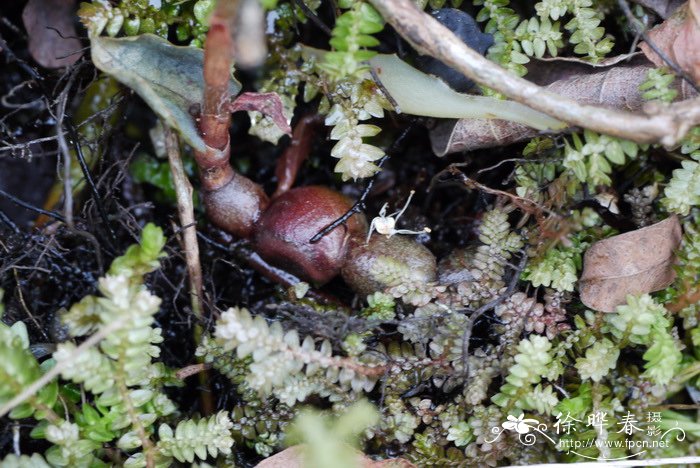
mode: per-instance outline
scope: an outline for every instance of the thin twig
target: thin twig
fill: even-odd
[[[0,190],[0,195],[6,198],[13,203],[21,207],[52,218],[60,221],[65,223],[65,218],[61,215],[53,211],[49,211],[32,205],[28,203],[23,201],[9,193],[1,189]]]
[[[0,147],[0,152],[8,151],[13,153],[17,150],[25,151],[32,145],[52,141],[58,139],[58,135],[55,135],[46,137],[34,139],[26,142],[13,144],[8,143],[4,146]]]
[[[70,153],[63,129],[63,121],[65,117],[65,111],[69,92],[74,80],[75,75],[71,73],[68,82],[64,89],[60,94],[58,100],[57,111],[55,117],[56,123],[55,127],[59,150],[63,159],[64,204],[63,209],[67,225],[71,228],[74,228],[73,211],[73,191],[71,173],[71,167],[72,157]]]
[[[91,195],[98,211],[100,217],[107,230],[110,240],[114,244],[116,244],[116,236],[112,228],[103,205],[89,169],[84,157],[76,129],[71,121],[70,116],[66,115],[64,121],[69,137],[87,184],[90,189]],[[14,54],[0,34],[0,50],[7,55],[9,59],[17,63],[19,67],[32,77],[35,81],[40,90],[47,100],[47,104],[51,100],[49,92],[44,85],[43,78],[38,71],[33,68]]]
[[[197,318],[201,319],[204,311],[203,298],[203,289],[202,272],[192,198],[193,188],[185,172],[180,153],[179,143],[176,134],[168,127],[165,131],[166,146],[177,202],[178,212],[180,223],[188,273],[190,281],[190,291],[193,310]]]
[[[345,224],[353,215],[360,212],[365,209],[365,201],[373,186],[376,179],[376,176],[370,179],[359,198],[352,206],[352,207],[341,216],[329,224],[313,236],[309,241],[313,244],[319,242],[322,238],[338,227]],[[385,155],[376,164],[380,169],[389,157],[389,155]]]
[[[582,104],[574,100],[554,93],[510,73],[471,49],[449,30],[429,15],[418,9],[411,0],[370,0],[382,15],[419,53],[436,58],[479,84],[495,90],[514,100],[569,124],[641,143],[660,143],[667,147],[674,147],[692,127],[700,124],[700,97],[666,105],[648,105],[647,114],[635,113],[592,105]]]
[[[39,323],[35,316],[31,312],[25,301],[19,277],[17,270],[23,269],[17,266],[12,269],[15,282],[17,286],[17,295],[18,299],[24,310],[27,315],[31,319],[35,326],[41,333],[47,341],[51,341],[44,329]],[[33,268],[30,270],[34,271],[37,269]]]
[[[332,35],[332,31],[318,16],[314,11],[309,8],[303,0],[295,0],[295,4],[300,8],[306,17],[310,19],[313,23],[327,35],[330,36]]]
[[[187,176],[182,162],[178,138],[173,130],[164,126],[166,151],[168,156],[177,201],[178,213],[181,226],[182,239],[190,287],[190,292],[192,308],[197,321],[194,327],[194,339],[197,346],[201,341],[203,331],[200,324],[204,313],[203,290],[203,280],[193,203],[192,199],[193,189]],[[202,387],[201,396],[203,414],[212,414],[214,410],[207,373],[203,371],[199,376],[199,380]]]
[[[251,249],[248,241],[241,241],[232,245],[224,245],[198,232],[197,235],[207,244],[219,250],[228,254],[232,254],[238,262],[247,264],[254,270],[271,281],[285,288],[290,288],[302,281],[299,278],[292,274],[269,264]],[[349,312],[349,310],[339,299],[328,294],[317,290],[312,287],[304,296],[322,304],[330,304],[339,309]]]
[[[16,224],[1,210],[0,211],[0,221],[1,221],[7,225],[15,234],[20,234],[20,230]]]
[[[465,163],[456,163],[449,166],[449,167],[434,176],[430,186],[436,181],[440,181],[444,174],[448,174],[451,177],[455,177],[464,184],[467,188],[479,190],[492,195],[505,197],[509,199],[517,206],[527,212],[534,210],[545,213],[561,220],[561,215],[553,211],[547,207],[531,199],[518,196],[506,191],[491,188],[476,181],[470,178],[458,168],[467,164]]]
[[[209,364],[203,363],[196,364],[190,365],[176,371],[175,376],[178,380],[183,380],[193,375],[198,374],[205,371],[211,367]]]

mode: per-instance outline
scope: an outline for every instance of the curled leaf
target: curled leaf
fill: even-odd
[[[203,50],[192,47],[174,46],[166,40],[151,34],[122,38],[91,37],[92,59],[96,67],[132,89],[144,99],[154,112],[167,122],[169,126],[178,130],[188,144],[198,151],[206,151],[206,146],[199,133],[190,110],[200,104],[204,91],[203,68]],[[229,94],[234,97],[240,90],[242,86],[232,78],[229,84]]]
[[[675,259],[675,251],[681,243],[682,230],[677,217],[673,216],[656,224],[602,240],[593,244],[585,253],[583,271],[579,284],[580,296],[583,303],[594,310],[606,312],[613,312],[617,306],[626,303],[627,294],[637,295],[660,290],[671,284],[675,277],[673,266]]]
[[[257,111],[270,118],[279,129],[286,134],[292,134],[291,128],[284,113],[284,106],[278,94],[274,92],[263,93],[247,92],[237,97],[229,106],[230,112],[245,111]]]

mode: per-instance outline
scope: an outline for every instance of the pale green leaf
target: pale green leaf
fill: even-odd
[[[203,51],[197,48],[174,46],[166,40],[152,34],[145,34],[139,36],[119,38],[99,37],[91,37],[92,59],[96,67],[113,77],[139,94],[153,110],[171,126],[179,131],[187,143],[197,150],[202,151],[206,148],[189,110],[202,101],[204,87],[203,74]],[[229,92],[234,97],[240,90],[240,84],[232,78],[229,85]]]

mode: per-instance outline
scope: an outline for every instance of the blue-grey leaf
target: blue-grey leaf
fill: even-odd
[[[203,51],[197,48],[176,46],[157,36],[150,34],[121,38],[99,37],[91,38],[92,59],[96,67],[134,90],[166,122],[181,133],[185,141],[197,150],[204,151],[206,146],[199,133],[190,111],[193,105],[198,105],[202,101],[204,88],[203,73]],[[230,96],[236,96],[241,88],[240,84],[232,78],[230,84]]]

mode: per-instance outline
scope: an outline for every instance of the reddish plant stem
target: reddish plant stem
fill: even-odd
[[[684,286],[685,292],[677,301],[666,306],[667,310],[673,313],[677,313],[689,306],[696,303],[700,302],[700,289],[695,289],[692,284],[686,283]]]
[[[317,127],[323,121],[321,116],[317,114],[303,116],[295,126],[291,140],[288,146],[277,163],[275,174],[278,179],[277,189],[271,198],[276,198],[290,189],[293,185],[300,167],[309,155]]]
[[[230,182],[234,174],[229,162],[230,152],[229,131],[231,116],[226,105],[230,100],[229,83],[234,51],[232,32],[233,25],[236,15],[238,0],[219,0],[212,16],[204,50],[204,74],[205,87],[199,124],[200,133],[207,146],[207,151],[194,153],[200,170],[202,183],[204,190],[215,190]]]
[[[224,105],[230,100],[228,88],[232,63],[233,43],[229,30],[224,23],[220,22],[216,16],[212,20],[212,24],[207,36],[203,71],[205,83],[205,88],[200,125],[200,129],[207,145],[222,150],[228,142],[228,129],[231,119],[230,114]]]

